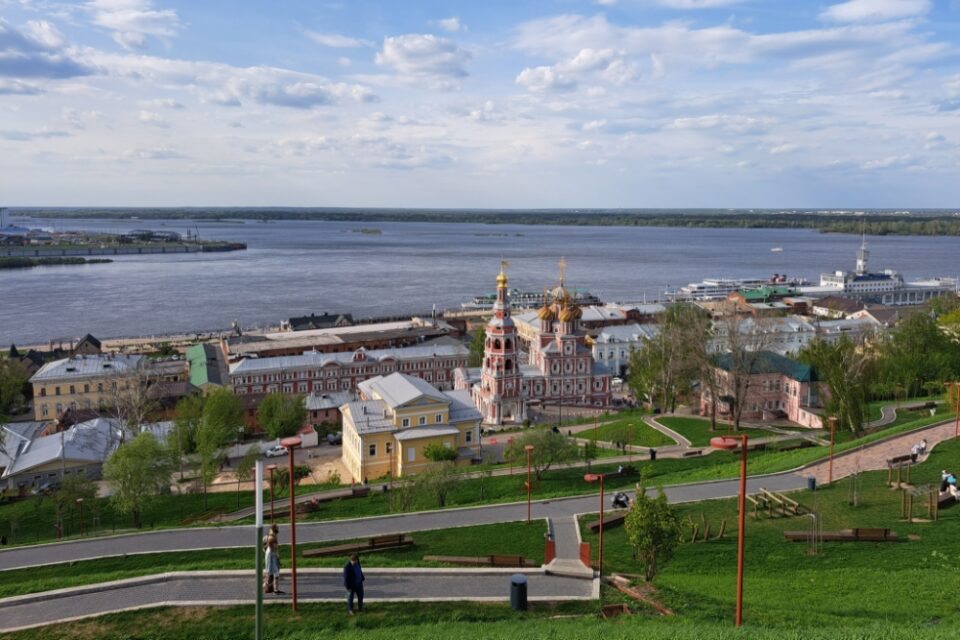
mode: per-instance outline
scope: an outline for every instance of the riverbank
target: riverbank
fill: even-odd
[[[21,257],[0,257],[0,270],[9,269],[18,269],[45,266],[81,265],[110,263],[114,261],[110,259],[88,259],[80,257],[45,257],[41,258]]]
[[[171,254],[213,252],[223,252],[244,250],[248,247],[245,243],[233,242],[199,242],[187,244],[177,244],[99,245],[71,245],[49,246],[7,247],[0,248],[0,257],[19,258],[36,258],[103,255],[132,255]]]
[[[745,209],[654,209],[488,210],[305,208],[225,208],[116,209],[10,209],[11,213],[37,218],[139,220],[165,219],[228,222],[245,220],[261,222],[280,220],[307,220],[357,222],[465,223],[531,225],[773,229],[811,229],[826,233],[865,233],[873,235],[960,236],[960,218],[955,210],[942,209],[894,210],[821,210],[799,209],[763,210]]]

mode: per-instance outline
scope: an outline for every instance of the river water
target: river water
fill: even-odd
[[[509,261],[510,287],[539,291],[556,283],[560,256],[567,258],[566,283],[587,289],[608,301],[638,301],[660,297],[664,289],[709,277],[763,277],[779,272],[816,280],[820,272],[853,268],[860,237],[805,230],[539,226],[438,223],[288,221],[207,222],[140,220],[32,220],[13,218],[12,223],[63,230],[76,229],[121,232],[137,228],[199,232],[201,238],[245,242],[249,249],[241,252],[117,257],[113,263],[0,271],[0,345],[35,343],[90,333],[100,338],[227,328],[235,319],[244,327],[275,325],[283,318],[315,312],[350,312],[356,316],[387,315],[453,308],[479,294],[493,291],[501,257]],[[897,269],[908,279],[960,274],[960,255],[955,237],[868,237],[872,269]],[[380,234],[359,233],[361,227],[380,229]]]

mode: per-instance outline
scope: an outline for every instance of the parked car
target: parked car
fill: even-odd
[[[280,445],[276,445],[268,449],[265,453],[266,457],[278,457],[283,456],[287,454],[286,448]]]
[[[342,432],[339,431],[335,433],[329,433],[327,436],[327,440],[328,444],[333,445],[338,445],[342,443]]]

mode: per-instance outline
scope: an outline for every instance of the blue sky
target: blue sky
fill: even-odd
[[[100,0],[72,3],[43,0],[0,0],[0,200],[6,205],[219,205],[492,207],[960,207],[960,0],[558,0],[554,2],[230,1]]]

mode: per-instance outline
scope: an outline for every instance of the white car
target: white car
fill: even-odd
[[[287,453],[287,449],[280,445],[276,445],[265,451],[265,457],[276,457],[285,456]]]

